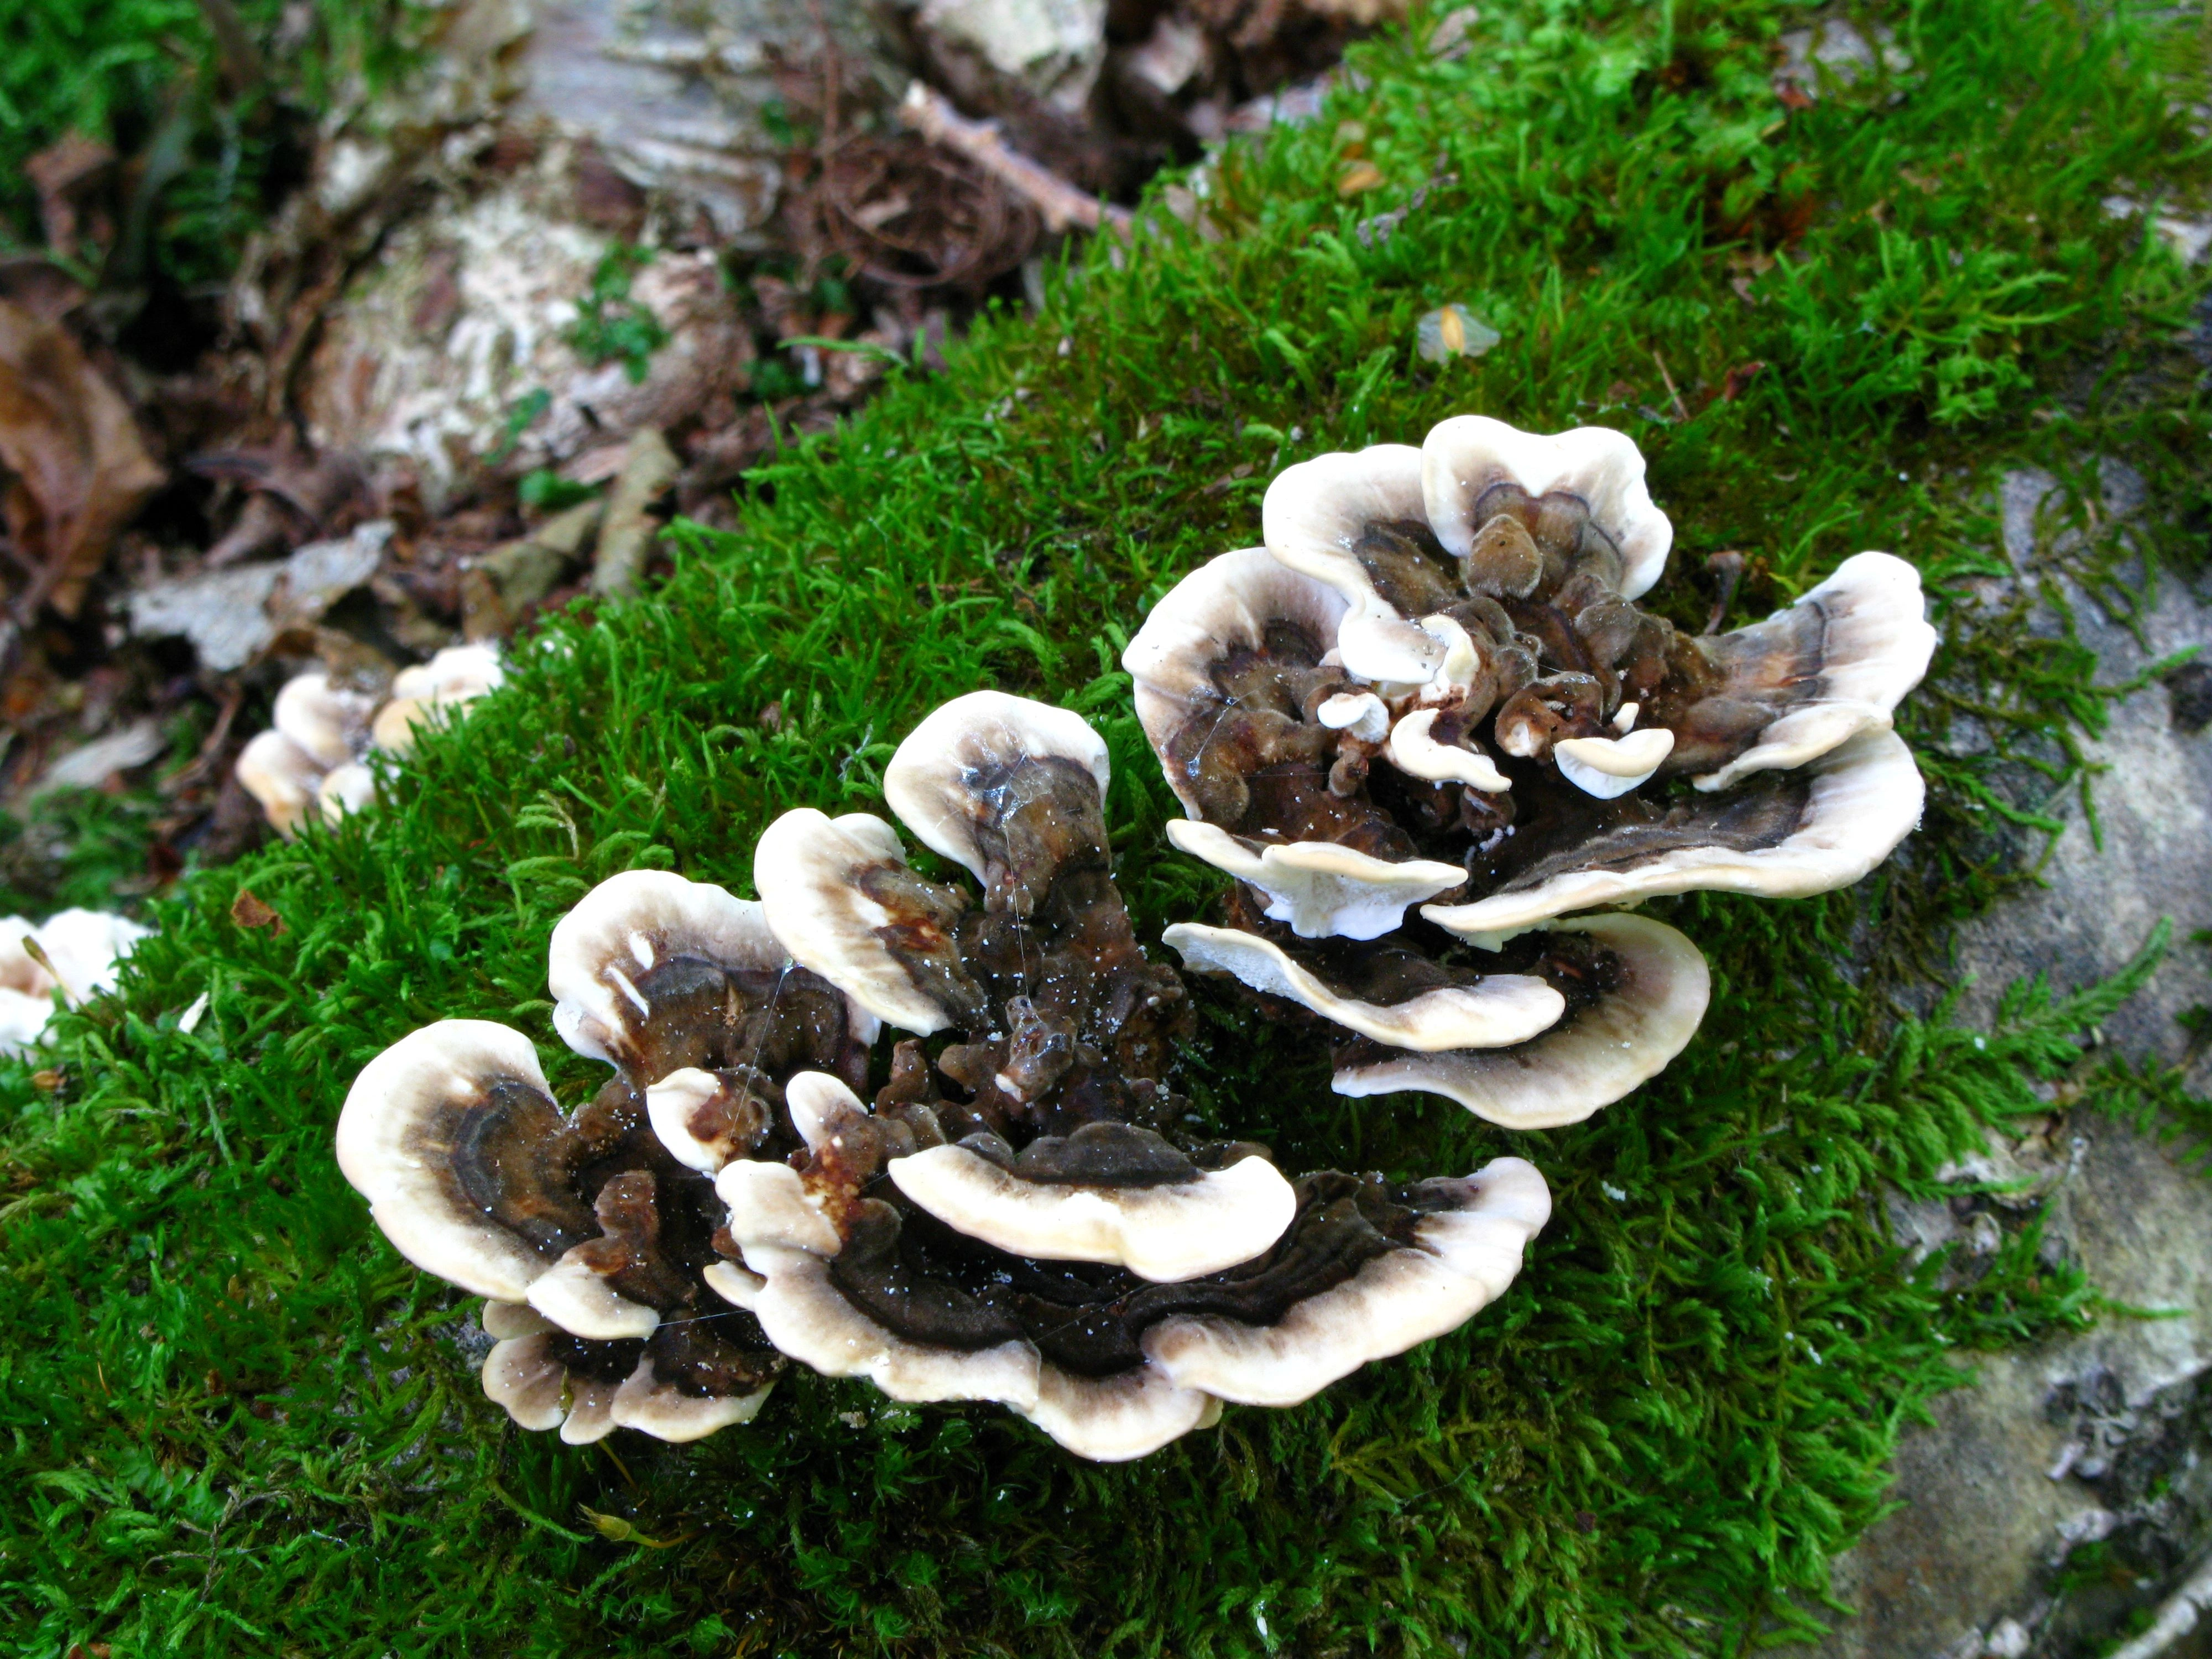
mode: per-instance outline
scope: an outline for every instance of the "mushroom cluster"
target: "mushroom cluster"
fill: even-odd
[[[520,1423],[582,1442],[623,1425],[678,1441],[750,1419],[787,1360],[871,1381],[895,1400],[1000,1401],[1083,1457],[1132,1459],[1215,1419],[1224,1401],[1279,1407],[1464,1322],[1508,1287],[1551,1207],[1543,1176],[1521,1158],[1407,1183],[1334,1171],[1285,1176],[1266,1146],[1198,1134],[1172,1068],[1194,1019],[1182,979],[1142,952],[1109,867],[1106,745],[1079,716],[991,690],[939,708],[898,746],[884,781],[895,817],[975,885],[917,871],[895,825],[872,815],[787,811],[756,846],[756,902],[666,872],[635,872],[603,883],[555,928],[549,972],[558,1035],[615,1073],[580,1110],[562,1111],[523,1034],[484,1021],[444,1021],[401,1041],[360,1073],[338,1124],[339,1163],[391,1240],[416,1263],[489,1299],[485,1389]],[[1420,449],[1389,446],[1293,466],[1266,497],[1266,546],[1216,558],[1164,598],[1127,652],[1142,723],[1188,815],[1170,839],[1237,878],[1221,925],[1176,924],[1164,936],[1187,963],[1310,1011],[1339,1035],[1334,1086],[1346,1095],[1425,1089],[1514,1129],[1578,1121],[1665,1066],[1697,1030],[1710,993],[1703,956],[1674,928],[1606,905],[1699,888],[1801,896],[1856,881],[1917,821],[1923,787],[1890,714],[1933,650],[1911,568],[1864,553],[1776,617],[1719,638],[1688,636],[1634,603],[1662,572],[1671,537],[1628,440],[1599,429],[1539,438],[1472,416],[1441,424]]]
[[[1216,1418],[1222,1401],[1290,1406],[1360,1366],[1456,1328],[1507,1288],[1551,1206],[1543,1177],[1520,1158],[1411,1183],[1334,1171],[1286,1177],[1263,1145],[1197,1137],[1169,1073],[1193,1018],[1177,973],[1145,958],[1111,876],[1103,811],[1109,761],[1103,740],[1074,714],[987,690],[941,707],[902,743],[884,776],[887,801],[906,829],[978,884],[932,879],[909,865],[898,830],[876,816],[787,812],[756,848],[757,902],[662,872],[629,872],[598,887],[554,930],[549,975],[558,1035],[615,1074],[573,1115],[556,1104],[526,1036],[485,1021],[446,1021],[405,1037],[360,1073],[338,1123],[338,1161],[392,1243],[415,1263],[489,1299],[485,1389],[521,1424],[586,1441],[622,1425],[683,1440],[750,1417],[787,1356],[828,1375],[866,1376],[895,1400],[1000,1401],[1083,1457],[1132,1459]],[[871,1073],[882,1026],[908,1033]]]
[[[428,662],[398,672],[382,696],[371,689],[346,685],[319,669],[294,677],[279,690],[272,712],[273,726],[252,739],[240,753],[234,770],[240,785],[258,801],[271,825],[289,839],[313,812],[330,824],[374,801],[375,780],[366,757],[372,750],[398,757],[411,749],[416,727],[451,718],[454,710],[501,684],[505,676],[497,650],[489,645],[465,645],[441,649]]]
[[[71,1007],[115,988],[120,961],[152,931],[118,915],[70,908],[36,925],[20,916],[0,917],[0,1055],[25,1054],[40,1042],[55,1011],[56,993]]]
[[[1284,471],[1263,500],[1263,547],[1226,553],[1195,571],[1159,601],[1125,654],[1142,724],[1188,818],[1169,826],[1174,845],[1237,878],[1224,926],[1177,925],[1164,936],[1188,963],[1310,1009],[1342,1030],[1334,1087],[1347,1096],[1421,1089],[1512,1128],[1578,1121],[1663,1067],[1695,1032],[1708,997],[1704,958],[1677,931],[1634,915],[1568,915],[1699,889],[1795,897],[1849,885],[1884,860],[1919,819],[1923,785],[1891,714],[1925,672],[1935,644],[1913,567],[1885,553],[1862,552],[1777,616],[1721,636],[1691,636],[1636,603],[1663,572],[1673,531],[1646,491],[1643,456],[1624,434],[1601,428],[1533,435],[1484,416],[1459,416],[1434,427],[1423,443],[1325,455]]]

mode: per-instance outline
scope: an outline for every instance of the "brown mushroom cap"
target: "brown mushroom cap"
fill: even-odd
[[[932,850],[962,865],[989,889],[1003,867],[1002,848],[986,844],[1004,840],[1001,826],[1011,813],[1004,792],[1022,787],[1020,775],[1038,763],[1060,761],[1089,775],[1102,799],[1111,776],[1106,744],[1080,714],[994,690],[982,690],[951,701],[933,710],[899,745],[884,775],[884,798],[898,818]]]
[[[498,1340],[483,1364],[482,1379],[486,1395],[526,1430],[559,1429],[567,1443],[587,1443],[628,1426],[671,1443],[688,1442],[754,1418],[764,1403],[783,1361],[772,1352],[741,1348],[698,1322],[662,1328],[649,1340],[595,1342],[573,1337],[527,1308],[494,1302],[485,1309],[484,1326]]]
[[[1269,844],[1231,835],[1212,824],[1171,820],[1165,827],[1168,839],[1175,847],[1237,878],[1267,896],[1266,915],[1289,925],[1302,937],[1340,937],[1356,939],[1378,938],[1399,927],[1407,908],[1464,885],[1467,872],[1459,866],[1432,860],[1379,858],[1334,842],[1303,841]]]
[[[866,1077],[866,1055],[847,1000],[823,981],[783,960],[750,907],[717,890],[646,872],[602,885],[556,931],[553,979],[591,1041],[578,1045],[617,1060],[619,1072],[574,1119],[558,1110],[526,1038],[488,1022],[448,1021],[405,1038],[365,1069],[349,1097],[337,1137],[342,1168],[369,1199],[380,1225],[410,1260],[468,1288],[528,1304],[571,1336],[593,1342],[646,1341],[656,1368],[623,1398],[651,1432],[675,1434],[735,1412],[732,1379],[748,1364],[730,1331],[663,1339],[663,1323],[684,1327],[708,1290],[700,1273],[717,1260],[718,1195],[700,1166],[704,1156],[796,1146],[783,1080],[800,1075]],[[703,1098],[657,1103],[654,1090],[687,1075],[708,1081]],[[594,1358],[591,1376],[612,1388],[624,1381]],[[568,1419],[573,1435],[594,1419]],[[619,955],[635,980],[610,965]]]
[[[731,1287],[734,1300],[756,1311],[777,1347],[832,1375],[868,1375],[897,1399],[1000,1399],[1083,1456],[1135,1456],[1212,1418],[1201,1375],[1219,1379],[1227,1396],[1277,1404],[1304,1398],[1369,1358],[1392,1353],[1458,1324],[1510,1284],[1523,1243],[1549,1213],[1544,1182],[1530,1166],[1509,1158],[1468,1177],[1389,1188],[1376,1179],[1326,1175],[1297,1182],[1296,1218],[1273,1245],[1220,1272],[1170,1283],[1146,1283],[1118,1267],[1014,1256],[919,1212],[869,1198],[843,1208],[834,1249],[761,1242],[744,1245],[749,1279]],[[759,1188],[800,1194],[799,1178],[788,1169],[732,1182],[734,1165],[722,1176],[740,1206]],[[795,1231],[760,1206],[747,1218],[733,1212],[730,1231],[740,1237]]]
[[[337,1129],[337,1158],[346,1178],[369,1200],[373,1217],[392,1243],[413,1263],[477,1294],[520,1304],[570,1248],[599,1231],[588,1206],[565,1184],[570,1160],[579,1156],[569,1125],[552,1099],[532,1043],[519,1032],[488,1021],[448,1020],[422,1029],[383,1052],[362,1069],[349,1093]]]
[[[1759,729],[1755,741],[1721,767],[1695,778],[1699,790],[1718,791],[1757,771],[1796,768],[1837,747],[1863,730],[1887,728],[1896,705],[1923,677],[1937,641],[1936,629],[1924,620],[1921,584],[1914,567],[1887,553],[1864,552],[1848,559],[1830,577],[1767,621],[1713,641],[1712,653],[1726,678],[1717,696],[1740,703],[1764,702],[1779,711]],[[1803,659],[1818,662],[1814,672],[1804,672]]]
[[[1144,1279],[1171,1283],[1221,1271],[1248,1259],[1281,1235],[1296,1212],[1292,1188],[1267,1158],[1249,1155],[1223,1169],[1202,1171],[1182,1160],[1188,1172],[1182,1180],[1115,1185],[1103,1180],[1040,1180],[1018,1168],[1002,1167],[969,1146],[945,1145],[891,1161],[887,1172],[902,1194],[942,1222],[1012,1255],[1046,1260],[1121,1264]],[[1071,1139],[1122,1127],[1097,1123]]]
[[[1040,1367],[1036,1399],[1014,1409],[1071,1453],[1093,1462],[1125,1462],[1142,1457],[1187,1433],[1215,1425],[1222,1412],[1219,1399],[1199,1390],[1177,1386],[1151,1364],[1103,1378],[1086,1377],[1045,1364]]]
[[[1139,720],[1191,821],[1167,826],[1174,844],[1268,893],[1271,914],[1305,935],[1374,936],[1396,926],[1407,906],[1462,885],[1465,873],[1454,865],[1419,858],[1411,841],[1361,794],[1338,763],[1372,752],[1379,738],[1359,726],[1362,714],[1389,714],[1377,699],[1371,712],[1330,706],[1352,683],[1325,660],[1346,613],[1345,599],[1322,581],[1285,569],[1261,548],[1224,555],[1190,574],[1156,605],[1122,659],[1135,681]]]
[[[1478,518],[1484,496],[1498,484],[1511,484],[1534,498],[1559,493],[1580,499],[1619,549],[1624,563],[1619,592],[1631,599],[1650,589],[1663,571],[1673,539],[1671,523],[1650,499],[1643,456],[1632,439],[1612,428],[1585,427],[1551,435],[1523,432],[1489,416],[1463,416],[1445,420],[1430,430],[1420,449],[1425,515],[1443,548],[1456,558],[1468,558],[1487,518]]]
[[[972,1349],[936,1345],[902,1337],[869,1317],[830,1281],[829,1261],[805,1250],[757,1244],[745,1249],[746,1265],[766,1281],[749,1304],[778,1350],[829,1376],[863,1376],[893,1399],[917,1402],[962,1400],[993,1401],[1023,1408],[1035,1403],[1040,1361],[1035,1346],[1015,1337]]]
[[[980,993],[960,975],[949,931],[966,906],[964,895],[919,878],[908,868],[896,830],[871,814],[849,814],[833,820],[814,809],[796,809],[780,817],[763,832],[755,851],[755,881],[770,929],[793,957],[837,987],[866,1012],[901,1029],[927,1036],[977,1005]]]
[[[1324,582],[1287,568],[1261,547],[1224,554],[1189,573],[1155,604],[1122,655],[1122,667],[1132,676],[1139,718],[1155,750],[1164,757],[1176,751],[1179,763],[1165,764],[1167,781],[1191,817],[1200,820],[1207,815],[1207,794],[1198,783],[1217,724],[1237,706],[1237,693],[1224,690],[1217,678],[1218,667],[1239,657],[1266,652],[1286,633],[1303,638],[1315,663],[1331,647],[1348,606],[1342,595]],[[1177,744],[1182,729],[1195,723],[1200,735],[1190,745]]]
[[[1286,469],[1272,482],[1262,502],[1263,539],[1271,553],[1285,566],[1328,585],[1343,597],[1350,607],[1338,630],[1337,643],[1348,669],[1373,682],[1412,684],[1426,680],[1442,661],[1445,647],[1407,619],[1439,608],[1422,602],[1399,580],[1413,560],[1407,540],[1432,540],[1422,488],[1422,451],[1403,445],[1379,445],[1355,453],[1328,453]]]
[[[1316,624],[1327,602],[1240,550],[1196,571],[1163,601],[1127,654],[1148,735],[1192,817],[1171,838],[1267,896],[1266,915],[1305,937],[1379,938],[1399,925],[1409,890],[1466,880],[1464,903],[1426,903],[1424,914],[1479,935],[1510,929],[1567,909],[1705,885],[1775,893],[1810,892],[1856,879],[1894,846],[1890,812],[1847,839],[1875,848],[1866,861],[1823,845],[1830,815],[1802,811],[1808,793],[1834,804],[1838,750],[1862,757],[1926,666],[1934,642],[1912,567],[1886,554],[1863,554],[1768,621],[1716,639],[1692,638],[1632,603],[1662,572],[1673,532],[1644,488],[1643,458],[1625,434],[1595,428],[1544,436],[1470,416],[1440,422],[1417,453],[1398,445],[1303,462],[1276,478],[1263,509],[1269,551],[1285,569],[1328,587],[1344,608],[1333,640]],[[1571,872],[1641,872],[1540,911],[1516,896]],[[1728,802],[1706,809],[1665,786],[1684,775]],[[1808,776],[1769,787],[1759,775],[1796,769]]]
[[[597,885],[556,926],[549,949],[548,985],[556,1000],[555,1027],[574,1051],[612,1064],[659,1070],[645,1033],[656,1017],[653,1000],[640,987],[648,981],[678,1003],[727,994],[721,980],[750,985],[763,998],[775,994],[792,965],[757,902],[738,899],[724,889],[662,871],[642,870],[621,873]],[[847,1017],[854,1042],[864,1046],[877,1035],[870,1017],[855,1008]]]

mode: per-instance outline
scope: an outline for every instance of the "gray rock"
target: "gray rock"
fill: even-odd
[[[663,428],[743,387],[753,343],[721,277],[720,254],[731,246],[763,248],[782,184],[779,67],[841,64],[888,97],[905,85],[866,0],[470,0],[447,46],[421,76],[356,117],[325,146],[307,202],[318,216],[281,228],[272,242],[352,248],[353,276],[324,316],[319,343],[303,377],[302,401],[317,444],[360,455],[380,484],[412,484],[438,512],[483,469],[557,468],[645,427]],[[667,337],[640,363],[598,360],[572,337],[604,258],[630,244],[654,251],[631,277],[627,303],[651,314]],[[242,320],[273,329],[284,307],[253,286],[265,259],[252,263],[233,304]]]
[[[1859,1610],[1816,1650],[1826,1659],[2061,1659],[2101,1651],[2129,1619],[2170,1595],[2212,1538],[2212,1182],[2131,1127],[2076,1115],[2014,1144],[1994,1138],[1989,1155],[1952,1172],[1963,1180],[2025,1182],[2014,1204],[2047,1190],[2046,1250],[2069,1252],[2113,1302],[2169,1316],[2107,1313],[2092,1332],[2030,1350],[1973,1358],[1974,1383],[1934,1403],[1934,1425],[1909,1431],[1899,1447],[1893,1495],[1905,1504],[1834,1564],[1834,1591]],[[2188,1051],[2179,1014],[2212,1001],[2211,952],[2179,941],[2212,923],[2212,733],[2174,717],[2182,700],[2154,683],[2116,705],[2106,735],[2091,743],[2101,851],[2076,800],[2044,872],[2045,883],[1960,930],[1959,963],[1973,978],[1962,1017],[1985,1019],[2007,984],[2041,971],[2063,990],[2106,977],[2130,960],[2161,916],[2177,923],[2176,949],[2144,992],[2105,1022],[2104,1036],[2131,1056],[2174,1061]],[[2107,682],[2124,680],[2186,645],[2212,645],[2212,601],[2168,579],[2135,635],[2076,594],[2076,621]],[[2025,471],[2005,479],[1999,500],[2006,552],[2026,572],[2067,546],[2053,478]],[[1893,1232],[1917,1252],[1995,1236],[2005,1206],[1963,1195],[1951,1205],[1890,1202]],[[2142,479],[2107,463],[2100,506],[2109,521],[2142,509]],[[2201,1059],[2192,1081],[2212,1082]]]
[[[2155,682],[2112,706],[2108,732],[2084,746],[2092,764],[2103,769],[2092,787],[2098,820],[2094,829],[2076,799],[2066,804],[2066,823],[2043,871],[2043,888],[1964,927],[1959,939],[1960,963],[1976,981],[1964,1004],[1968,1016],[1985,1018],[2007,983],[2039,970],[2069,988],[2109,976],[2133,956],[2162,917],[2176,923],[2177,947],[2150,986],[2106,1022],[2107,1035],[2130,1052],[2173,1060],[2182,1054],[2187,1036],[2177,1018],[2193,1006],[2212,1004],[2212,953],[2184,943],[2191,932],[2212,927],[2212,738],[2191,726],[2191,676],[2175,688]],[[2081,640],[2096,652],[2105,682],[2123,683],[2194,645],[2212,656],[2212,597],[2165,576],[2156,601],[2136,621],[2141,638],[2079,592],[2071,595]],[[2006,477],[1999,497],[2005,547],[2016,566],[2034,568],[2039,536],[2052,551],[2071,545],[2079,531],[2056,526],[2057,483],[2046,474],[2022,471]],[[2109,462],[2100,468],[2103,512],[2122,520],[2142,510],[2146,493],[2139,476]]]
[[[915,20],[933,63],[962,100],[989,109],[1016,107],[1033,100],[1073,115],[1083,111],[1105,59],[1106,0],[925,0]]]
[[[1817,20],[1811,26],[1784,32],[1778,40],[1784,58],[1772,76],[1778,88],[1791,83],[1802,93],[1817,98],[1820,94],[1822,72],[1847,88],[1878,63],[1893,76],[1910,71],[1912,60],[1895,44],[1894,31],[1887,25],[1876,26],[1872,41],[1846,18],[1836,16]]]

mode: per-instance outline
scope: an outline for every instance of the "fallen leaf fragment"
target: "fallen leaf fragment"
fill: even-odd
[[[1723,386],[1719,394],[1720,401],[1735,402],[1766,366],[1763,360],[1753,360],[1733,367],[1726,372]]]
[[[13,303],[0,300],[0,508],[18,550],[42,572],[25,599],[49,603],[64,617],[74,617],[115,535],[164,481],[166,474],[147,452],[125,399],[102,379],[67,331]]]
[[[661,522],[649,512],[652,503],[675,483],[681,465],[658,430],[641,428],[629,441],[623,464],[608,498],[599,532],[592,582],[593,592],[607,594],[624,594],[635,590],[645,568],[653,539]]]
[[[287,930],[276,912],[249,890],[241,887],[230,909],[231,918],[236,925],[249,930],[256,930],[273,924],[279,936]]]

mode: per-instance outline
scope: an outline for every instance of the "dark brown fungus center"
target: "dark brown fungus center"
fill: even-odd
[[[1275,1324],[1297,1304],[1344,1283],[1375,1258],[1411,1243],[1422,1215],[1449,1205],[1425,1182],[1394,1188],[1378,1178],[1326,1172],[1297,1181],[1297,1217],[1275,1244],[1234,1269],[1174,1284],[1155,1284],[1115,1267],[1013,1257],[959,1233],[922,1212],[877,1207],[831,1266],[831,1281],[868,1316],[900,1335],[969,1352],[1024,1336],[1052,1363],[1076,1375],[1103,1377],[1142,1364],[1141,1335],[1152,1325],[1176,1316],[1221,1316],[1256,1328]]]
[[[450,1147],[447,1167],[466,1206],[484,1214],[550,1259],[598,1231],[589,1202],[574,1186],[578,1168],[595,1150],[590,1128],[565,1120],[554,1103],[535,1087],[519,1079],[498,1079],[478,1098],[456,1108],[445,1130]]]
[[[783,1102],[783,1085],[799,1071],[829,1072],[854,1085],[865,1084],[869,1051],[852,1034],[845,998],[805,969],[733,969],[693,955],[665,957],[633,981],[645,1006],[625,1035],[623,1064],[573,1120],[563,1119],[550,1099],[522,1083],[496,1085],[456,1133],[451,1167],[471,1201],[550,1255],[569,1250],[621,1297],[658,1310],[665,1322],[643,1345],[554,1335],[555,1358],[580,1378],[619,1383],[647,1356],[656,1380],[694,1398],[751,1392],[781,1364],[752,1316],[728,1308],[706,1291],[701,1270],[738,1254],[724,1227],[726,1212],[708,1177],[675,1161],[650,1126],[644,1090],[672,1071],[692,1066],[714,1072],[730,1086],[717,1125],[768,1156],[786,1156],[803,1145]]]
[[[1327,696],[1364,689],[1320,666],[1324,645],[1287,622],[1268,627],[1261,647],[1235,647],[1209,666],[1221,702],[1195,707],[1162,745],[1170,773],[1186,781],[1204,817],[1254,846],[1324,841],[1388,860],[1458,862],[1469,871],[1468,899],[1514,890],[1567,868],[1606,867],[1698,842],[1745,849],[1773,846],[1794,828],[1803,794],[1778,799],[1760,786],[1718,805],[1666,781],[1717,770],[1749,750],[1783,710],[1821,695],[1829,619],[1817,599],[1721,639],[1691,636],[1622,595],[1623,555],[1578,496],[1558,491],[1539,496],[1503,482],[1477,497],[1471,554],[1456,560],[1417,521],[1369,523],[1352,546],[1378,595],[1408,619],[1444,616],[1465,629],[1477,658],[1471,684],[1424,694],[1431,742],[1474,748],[1503,769],[1512,787],[1496,793],[1413,776],[1376,758],[1383,744],[1322,723]],[[1674,739],[1653,784],[1600,800],[1565,780],[1553,758],[1560,742],[1665,727]]]
[[[1483,892],[1509,893],[1527,890],[1567,872],[1632,869],[1675,851],[1702,847],[1749,853],[1777,847],[1802,828],[1808,811],[1814,780],[1800,771],[1763,774],[1729,793],[1651,799],[1637,793],[1598,800],[1546,770],[1508,767],[1515,777],[1513,822],[1487,850],[1479,845],[1465,854],[1474,888]]]
[[[1164,761],[1196,797],[1205,821],[1262,841],[1329,841],[1382,858],[1413,857],[1411,841],[1362,789],[1377,744],[1320,723],[1319,708],[1332,696],[1359,690],[1340,670],[1319,665],[1326,647],[1295,624],[1278,620],[1267,628],[1259,648],[1238,647],[1210,666],[1216,696],[1201,702],[1169,738]]]

